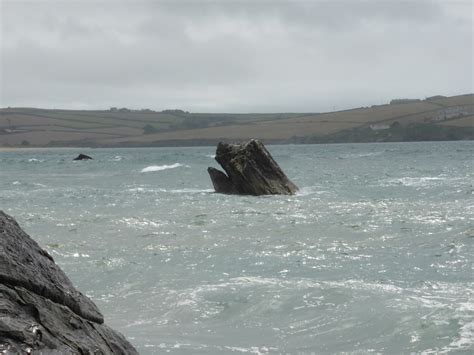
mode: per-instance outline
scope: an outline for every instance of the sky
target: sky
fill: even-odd
[[[32,107],[74,109],[106,109],[110,107],[147,108],[155,110],[180,109],[195,112],[322,112],[385,103],[395,98],[423,98],[438,94],[450,96],[473,92],[473,2],[469,0],[415,0],[237,1],[65,0],[0,0],[1,25],[0,30],[0,107]]]

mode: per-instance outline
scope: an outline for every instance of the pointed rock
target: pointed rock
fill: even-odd
[[[207,168],[216,192],[231,194],[252,195],[259,195],[280,194],[289,195],[293,194],[298,190],[297,186],[290,181],[261,142],[256,140],[252,140],[246,143],[237,145],[220,142],[217,147],[215,160],[224,168],[225,173],[213,168]]]

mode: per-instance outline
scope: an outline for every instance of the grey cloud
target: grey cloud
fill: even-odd
[[[218,1],[167,1],[84,1],[80,2],[38,1],[25,2],[0,0],[2,4],[1,85],[0,105],[5,106],[23,106],[106,108],[111,105],[156,108],[178,107],[193,111],[318,111],[377,103],[396,97],[442,94],[453,95],[472,91],[472,4],[468,1],[305,1]]]
[[[402,24],[413,22],[418,24],[438,21],[443,18],[444,13],[440,2],[425,0],[359,0],[353,1],[345,0],[326,0],[322,1],[220,1],[164,3],[160,3],[150,6],[158,11],[165,9],[166,13],[171,13],[177,18],[191,18],[195,21],[207,21],[211,18],[222,17],[251,19],[258,23],[269,21],[277,21],[286,26],[300,28],[320,28],[333,31],[342,30],[349,31],[357,26],[367,23]]]

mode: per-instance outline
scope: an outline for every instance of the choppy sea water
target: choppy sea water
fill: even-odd
[[[226,354],[395,353],[472,353],[474,349],[474,214],[473,187],[474,167],[472,142],[446,142],[439,143],[273,146],[267,147],[285,172],[302,190],[295,196],[245,197],[214,194],[206,169],[218,165],[213,161],[214,147],[133,149],[53,149],[0,151],[0,208],[15,217],[28,233],[48,251],[80,290],[92,298],[103,312],[108,325],[120,331],[144,354],[168,353],[181,354]],[[93,156],[93,161],[71,161],[80,151]]]

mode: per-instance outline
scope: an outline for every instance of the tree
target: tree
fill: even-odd
[[[148,134],[157,133],[158,131],[158,129],[152,125],[150,124],[148,124],[143,127],[144,133],[144,134]]]

